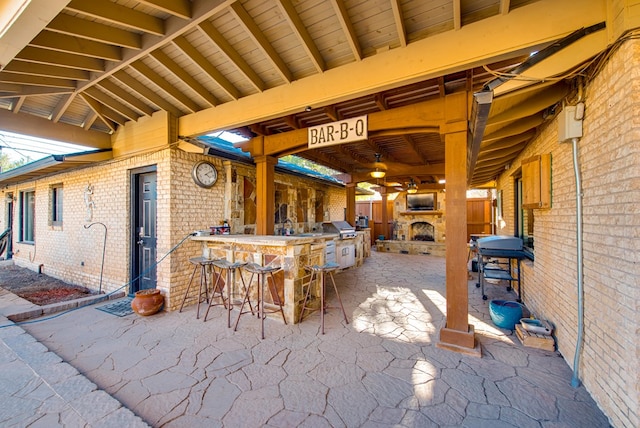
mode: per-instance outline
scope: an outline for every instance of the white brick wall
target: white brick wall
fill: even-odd
[[[584,136],[578,144],[583,188],[584,309],[585,317],[584,344],[579,371],[581,379],[596,401],[609,417],[614,427],[640,427],[640,362],[639,310],[640,292],[640,238],[640,41],[631,41],[622,46],[612,57],[601,72],[585,89],[585,105]],[[573,366],[577,332],[576,195],[571,143],[557,143],[557,124],[555,120],[548,124],[500,180],[499,185],[504,191],[503,198],[506,227],[499,233],[514,234],[513,185],[511,175],[523,159],[532,155],[552,153],[552,209],[535,211],[535,261],[523,263],[523,286],[525,303],[537,317],[548,319],[555,324],[558,348],[569,365]]]

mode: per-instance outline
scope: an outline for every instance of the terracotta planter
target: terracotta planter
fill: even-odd
[[[141,290],[135,293],[135,296],[131,303],[131,306],[134,312],[142,316],[148,316],[157,313],[162,307],[164,303],[164,297],[158,289],[144,289],[146,290]]]

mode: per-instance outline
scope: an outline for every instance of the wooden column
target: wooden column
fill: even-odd
[[[476,344],[473,326],[468,324],[468,287],[466,225],[467,217],[466,201],[467,155],[467,112],[466,93],[448,95],[445,101],[446,122],[443,130],[445,134],[446,220],[446,316],[445,323],[440,330],[439,347],[473,355],[480,356],[480,348]]]
[[[351,226],[355,226],[355,208],[356,206],[355,191],[357,183],[346,183],[346,220]]]
[[[390,239],[388,235],[388,221],[387,198],[387,189],[384,187],[380,187],[378,190],[382,197],[381,206],[381,220],[383,229],[382,230],[382,234],[384,235],[384,239],[386,240]]]
[[[277,158],[269,156],[258,156],[253,158],[256,164],[256,235],[273,235],[274,231],[275,211],[274,176]]]

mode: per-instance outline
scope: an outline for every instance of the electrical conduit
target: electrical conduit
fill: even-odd
[[[577,269],[578,319],[578,328],[573,366],[573,376],[571,382],[571,386],[575,388],[579,387],[581,383],[579,377],[579,370],[580,356],[582,351],[583,339],[584,315],[583,276],[583,261],[582,238],[582,191],[580,171],[578,156],[578,144],[579,138],[572,138],[572,144],[573,160],[576,189],[576,231]]]

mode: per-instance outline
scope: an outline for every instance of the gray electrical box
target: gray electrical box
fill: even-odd
[[[564,142],[573,138],[577,138],[582,137],[582,119],[576,119],[577,107],[575,106],[565,106],[562,111],[558,115],[558,142]]]

